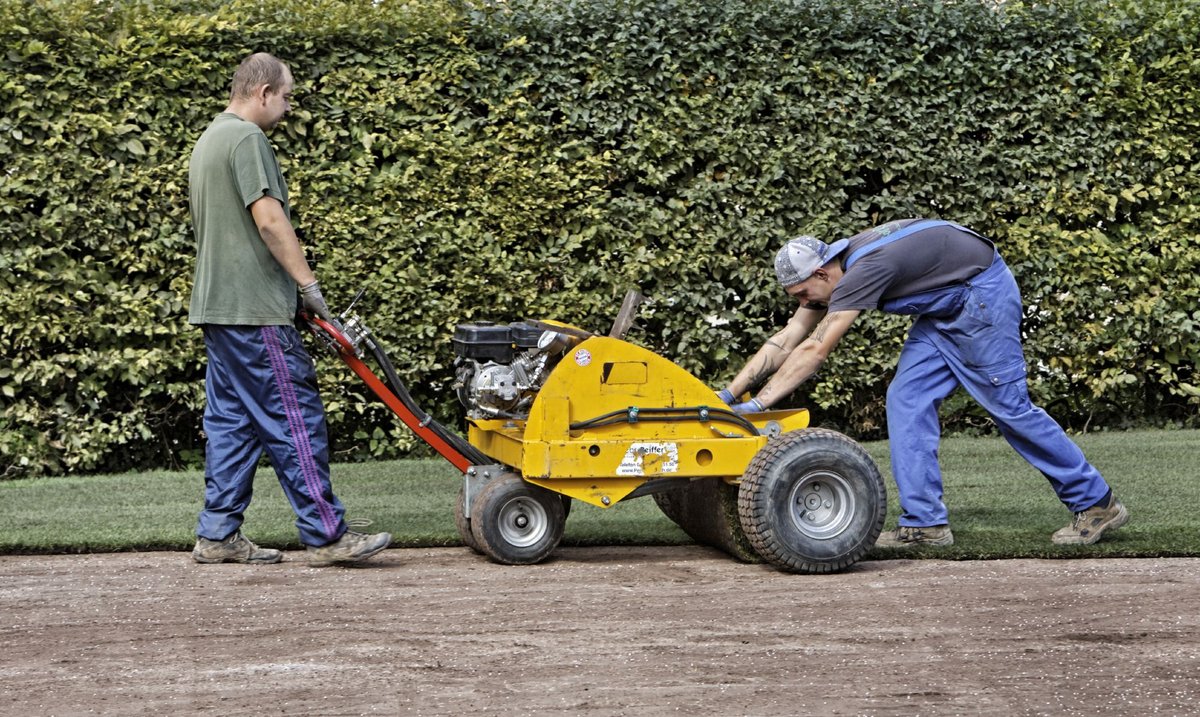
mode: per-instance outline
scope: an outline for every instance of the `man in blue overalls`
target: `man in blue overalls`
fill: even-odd
[[[989,240],[964,227],[940,220],[910,219],[888,223],[827,245],[809,236],[791,240],[776,254],[775,271],[786,292],[800,301],[800,308],[783,329],[770,338],[720,395],[738,412],[759,412],[787,396],[818,369],[861,312],[870,309],[915,316],[887,394],[887,414],[892,464],[902,512],[898,529],[879,538],[879,547],[952,544],[938,458],[940,436],[939,405],[961,385],[991,416],[1010,445],[1049,480],[1060,500],[1075,514],[1072,523],[1054,533],[1052,541],[1059,544],[1091,544],[1128,521],[1128,512],[1096,469],[1051,417],[1030,402],[1026,382],[1026,366],[1020,341],[1021,299],[1013,276]],[[759,393],[742,404],[733,398],[767,381]]]

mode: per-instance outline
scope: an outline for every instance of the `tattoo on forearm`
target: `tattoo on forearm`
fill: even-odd
[[[823,343],[831,323],[828,316],[821,320],[810,336],[811,339],[819,343]]]
[[[774,371],[771,367],[764,362],[764,366],[757,369],[754,372],[750,377],[750,386],[755,387],[760,385],[769,378],[770,378]]]
[[[768,339],[765,343],[766,345],[782,351],[784,350],[784,347],[779,344],[774,342],[772,339]]]

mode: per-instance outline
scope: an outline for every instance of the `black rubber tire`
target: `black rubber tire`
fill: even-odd
[[[886,490],[878,467],[862,447],[845,435],[826,429],[802,429],[772,439],[754,457],[743,475],[738,502],[740,521],[751,546],[769,563],[791,573],[829,573],[844,570],[862,558],[873,546],[882,529],[886,513]]]
[[[562,537],[565,523],[565,510],[560,495],[525,481],[517,474],[504,473],[489,481],[477,495],[471,510],[471,532],[477,544],[484,554],[495,562],[512,565],[534,564],[543,561],[557,547]]]
[[[691,481],[681,481],[681,486],[654,494],[655,501],[664,514],[697,543],[720,549],[740,561],[750,563],[763,562],[750,543],[741,526],[738,509],[738,487],[727,483],[717,477]]]
[[[456,529],[463,544],[473,552],[477,554],[484,554],[476,541],[472,533],[470,519],[465,510],[466,494],[465,480],[464,485],[460,489],[455,504],[454,517]]]

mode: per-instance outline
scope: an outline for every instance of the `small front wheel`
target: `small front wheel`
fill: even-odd
[[[491,559],[502,564],[533,564],[543,561],[559,545],[565,525],[565,512],[563,502],[558,494],[529,483],[514,473],[503,473],[487,483],[476,496],[471,509],[471,532],[480,550]]]

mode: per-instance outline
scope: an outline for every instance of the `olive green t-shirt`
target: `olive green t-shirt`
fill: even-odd
[[[219,113],[197,142],[189,163],[189,194],[191,215],[197,244],[197,260],[188,318],[191,324],[258,325],[285,325],[293,322],[296,309],[296,284],[267,249],[248,207],[265,195],[281,202],[286,215],[290,217],[287,188],[273,150],[261,128],[230,113]]]

